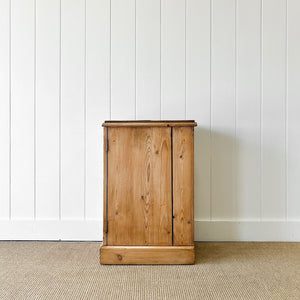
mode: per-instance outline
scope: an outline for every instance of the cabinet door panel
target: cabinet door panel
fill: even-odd
[[[108,131],[108,184],[107,188],[108,196],[107,218],[108,224],[107,245],[172,245],[172,194],[171,171],[171,129],[159,127],[133,128],[120,127],[118,128],[109,128]]]
[[[174,127],[173,130],[173,213],[174,217],[173,222],[173,233],[174,245],[194,245],[194,127]]]

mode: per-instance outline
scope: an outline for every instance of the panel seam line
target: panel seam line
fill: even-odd
[[[212,9],[213,5],[212,0],[210,0],[210,75],[209,73],[210,79],[210,96],[209,94],[210,100],[210,111],[209,138],[210,142],[209,147],[210,148],[209,155],[210,153],[209,162],[209,167],[210,171],[209,178],[210,179],[209,186],[210,207],[210,220],[212,220],[212,215],[213,205],[212,200],[213,202],[212,191],[212,159],[213,161],[212,152],[212,15],[213,17]]]
[[[86,56],[87,48],[87,44],[86,39],[87,41],[86,34],[87,32],[86,27],[87,29],[86,22],[86,9],[87,1],[85,0],[84,5],[84,183],[83,190],[84,188],[84,193],[83,197],[84,197],[83,201],[84,201],[83,205],[84,205],[83,209],[84,209],[83,213],[84,221],[86,218],[86,181],[87,183],[86,176],[87,161],[86,163],[87,156],[86,153],[87,148],[86,145],[87,127],[86,123],[87,117],[87,96],[86,91],[87,91],[86,87],[87,81],[87,71],[86,73],[87,68],[86,65],[87,65],[86,61],[87,55]]]
[[[261,0],[260,11],[260,221],[262,221],[263,209],[263,0]]]
[[[288,118],[289,114],[288,91],[288,0],[286,0],[286,22],[285,27],[286,25],[286,30],[285,35],[286,33],[285,48],[286,46],[285,53],[285,180],[285,218],[287,222],[289,218],[288,212],[288,208],[289,192],[288,188],[289,180],[288,172],[289,168],[289,155],[288,157],[289,146],[288,123],[289,125]]]
[[[108,134],[109,136],[109,129],[110,128],[106,127],[106,147],[105,151],[106,159],[106,188],[105,186],[106,192],[106,200],[105,198],[106,204],[106,227],[105,225],[106,229],[105,236],[106,234],[106,245],[108,245],[108,178],[108,150],[109,144],[108,146],[109,139]]]
[[[110,21],[109,28],[109,117],[111,121],[112,115],[112,52],[111,54],[112,46],[112,28],[111,30],[112,24],[112,8],[111,1],[113,0],[110,0],[109,4],[110,6],[110,10],[109,23]]]
[[[238,101],[237,90],[238,92],[237,85],[237,58],[238,54],[237,45],[237,26],[238,2],[239,1],[235,0],[235,43],[235,47],[234,51],[235,59],[234,82],[235,88],[234,92],[235,102],[235,111],[234,128],[235,126],[234,135],[234,155],[233,159],[234,167],[233,177],[234,193],[234,208],[235,218],[237,221],[238,217],[238,211],[237,190],[237,175],[238,161],[237,157],[238,151],[237,134],[238,132],[237,127]]]
[[[171,127],[171,210],[172,216],[171,214],[172,226],[172,247],[174,244],[174,217],[173,200],[174,194],[173,190],[174,186],[173,181],[173,127]]]
[[[62,157],[61,144],[62,136],[61,131],[62,131],[61,127],[62,107],[62,100],[61,102],[62,96],[62,66],[61,68],[62,62],[61,56],[62,52],[62,22],[61,5],[61,1],[63,0],[60,0],[59,5],[59,25],[60,23],[59,30],[59,100],[58,98],[59,106],[59,142],[59,160],[58,164],[59,174],[59,178],[58,183],[59,187],[59,191],[58,216],[59,220],[61,220],[61,203],[62,183],[61,185],[62,179],[62,171],[61,160],[62,162],[61,155]]]
[[[12,78],[12,73],[11,68],[12,70],[11,64],[12,66],[11,43],[11,27],[12,19],[11,0],[9,2],[9,150],[9,188],[8,186],[9,192],[9,206],[8,210],[9,216],[9,220],[11,220],[12,214],[12,206],[11,202],[12,198],[12,166],[11,161],[12,161],[11,157],[12,157],[11,153],[12,147],[12,115],[12,106],[11,102],[12,96],[12,84],[11,86]]]
[[[37,65],[36,60],[36,0],[34,0],[34,67],[33,65],[34,71],[34,93],[33,97],[34,111],[34,116],[33,120],[34,124],[33,123],[34,129],[34,142],[33,140],[34,146],[34,154],[33,152],[34,158],[34,167],[33,165],[34,171],[34,197],[34,220],[36,220],[36,152],[37,154],[36,147],[36,135],[37,137],[36,130],[36,69]]]

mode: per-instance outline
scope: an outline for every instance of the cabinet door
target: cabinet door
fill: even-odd
[[[167,127],[140,127],[134,128],[121,127],[117,128],[108,128],[107,135],[108,140],[107,163],[107,228],[107,245],[172,245],[172,193],[171,170],[171,129]]]

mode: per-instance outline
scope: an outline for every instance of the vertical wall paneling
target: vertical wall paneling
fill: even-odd
[[[160,119],[160,1],[142,0],[138,0],[136,3],[136,119]]]
[[[187,0],[186,13],[186,118],[196,120],[199,126],[195,128],[194,136],[195,144],[194,148],[195,164],[198,167],[194,169],[195,187],[195,219],[210,219],[210,12],[210,0],[199,1],[197,0]],[[199,109],[194,108],[199,107]]]
[[[211,64],[212,96],[211,94],[212,138],[212,216],[213,219],[230,219],[235,218],[235,194],[234,190],[235,186],[234,180],[235,176],[234,172],[235,166],[234,148],[235,144],[235,0],[230,0],[226,1],[220,0],[214,0],[212,6],[212,35]]]
[[[9,182],[10,172],[10,165],[9,161],[10,153],[10,91],[9,87],[10,75],[10,35],[9,37],[10,29],[10,0],[0,1],[0,74],[0,144],[0,214],[0,219],[9,219],[9,202],[10,186]]]
[[[10,38],[9,34],[10,30],[10,4],[9,0],[0,2],[0,78],[0,146],[0,215],[0,219],[9,219],[9,209],[10,185],[9,181],[10,175],[10,165],[9,161],[10,153],[10,91],[9,87],[10,75]]]
[[[34,65],[34,4],[34,0],[12,0],[11,3],[11,96],[11,215],[13,219],[32,219],[34,216]]]
[[[36,2],[36,219],[58,219],[59,215],[59,72],[60,14],[60,5],[59,0],[40,0]]]
[[[102,189],[103,181],[102,166],[103,148],[102,144],[103,136],[103,129],[101,125],[104,120],[110,118],[109,113],[109,99],[110,79],[109,75],[110,61],[110,0],[87,0],[86,3],[86,172],[85,187],[86,185],[85,210],[87,219],[102,219]]]
[[[79,219],[84,217],[84,118],[85,106],[84,87],[85,77],[84,73],[85,69],[85,0],[62,0],[61,7],[61,215],[62,219]]]
[[[299,240],[298,222],[300,218],[299,184],[300,172],[300,91],[299,87],[300,69],[300,5],[298,0],[48,0],[0,0],[0,239],[60,239],[102,239],[103,129],[101,125],[105,119],[195,119],[199,125],[194,129],[195,239],[208,240],[228,239],[243,240]]]
[[[261,0],[252,1],[246,0],[239,0],[237,4],[236,41],[237,45],[236,92],[236,149],[237,169],[236,196],[238,200],[237,205],[237,217],[240,219],[260,219],[260,193],[261,189],[260,182],[260,104],[260,97],[261,91],[260,87],[261,73],[260,63],[261,55],[261,45],[260,41],[261,23]]]
[[[185,0],[161,0],[161,36],[162,40],[161,49],[161,101],[162,101],[161,108],[162,109],[161,116],[162,119],[185,119],[185,37],[185,17],[186,11]]]
[[[286,170],[285,157],[285,144],[286,93],[286,0],[264,0],[263,5],[262,17],[263,35],[263,52],[262,57],[263,79],[262,106],[262,219],[284,219],[286,216],[286,195],[285,174]]]
[[[136,72],[135,55],[135,1],[111,0],[111,119],[135,119],[136,102],[135,79]]]
[[[289,0],[287,8],[288,23],[287,30],[287,56],[288,60],[287,71],[287,104],[288,110],[287,119],[288,123],[287,138],[287,150],[288,148],[287,157],[288,163],[287,184],[288,182],[287,191],[288,198],[287,209],[287,217],[294,220],[300,218],[300,202],[299,200],[300,190],[299,186],[300,170],[300,95],[299,81],[300,75],[300,62],[299,58],[300,48],[300,27],[299,23],[300,9],[300,2],[296,0]]]

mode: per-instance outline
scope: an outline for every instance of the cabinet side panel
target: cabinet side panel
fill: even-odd
[[[107,146],[108,132],[108,128],[104,128],[103,141],[103,245],[107,245],[107,174]]]
[[[108,173],[108,204],[107,212],[108,224],[107,245],[141,245],[172,245],[171,182],[171,132],[170,128],[151,128],[109,128]]]
[[[178,127],[173,129],[173,241],[174,245],[194,245],[194,129],[191,127]]]

